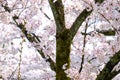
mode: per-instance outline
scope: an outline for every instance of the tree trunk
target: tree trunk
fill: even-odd
[[[56,80],[70,80],[69,76],[68,78],[65,72],[64,71],[69,68],[70,64],[70,48],[71,42],[69,34],[69,30],[68,29],[64,29],[66,30],[62,30],[64,31],[62,32],[56,36]],[[66,64],[67,64],[66,67],[66,69],[63,69],[63,65]]]

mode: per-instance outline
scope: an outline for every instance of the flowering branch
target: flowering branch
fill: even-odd
[[[16,20],[20,18],[16,15],[12,17],[14,21],[18,28],[20,28],[21,31],[22,31],[22,32],[25,36],[31,43],[40,43],[41,42],[40,39],[38,38],[38,36],[36,36],[34,33],[28,33],[28,31],[26,30],[26,28],[25,28],[25,22],[24,23],[19,23]],[[42,58],[44,58],[46,60],[46,62],[49,62],[50,63],[50,66],[52,70],[54,70],[55,71],[55,62],[50,58],[48,54],[46,58],[45,54],[43,53],[42,49],[38,49],[37,47],[36,48],[40,55],[42,56]],[[48,57],[48,58],[47,58]]]
[[[70,29],[71,39],[72,40],[75,35],[76,34],[78,30],[81,25],[90,14],[91,14],[92,10],[91,11],[87,11],[85,8],[81,14],[80,12],[80,14],[76,19]]]
[[[114,54],[113,57],[110,58],[110,59],[103,69],[97,77],[96,80],[110,80],[117,75],[120,71],[120,70],[118,71],[113,71],[112,73],[113,68],[120,62],[120,50]],[[113,74],[113,75],[112,76],[112,74]]]

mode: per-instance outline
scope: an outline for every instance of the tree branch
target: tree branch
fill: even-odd
[[[108,75],[109,79],[113,79],[114,77],[120,73],[120,70],[116,71],[117,70],[113,71]]]
[[[111,29],[107,30],[97,30],[95,31],[106,36],[115,36],[116,31]],[[88,33],[82,32],[80,33],[83,35],[91,35],[93,31],[92,31]]]
[[[62,1],[63,0],[58,0],[55,2],[52,1],[54,0],[48,0],[53,13],[54,18],[56,23],[57,29],[56,27],[57,31],[56,29],[57,33],[59,33],[65,28],[65,24],[64,13],[64,7]]]
[[[105,0],[95,0],[95,3],[101,3]]]
[[[34,42],[34,43],[40,43],[41,42],[40,39],[38,38],[39,37],[34,34],[34,33],[28,33],[28,31],[26,30],[26,28],[25,28],[25,23],[18,23],[16,20],[19,19],[19,17],[15,15],[15,16],[12,17],[14,21],[18,28],[20,28],[21,31],[22,31],[22,32],[28,40],[29,41],[32,43]],[[41,56],[44,59],[46,60],[46,62],[49,62],[50,63],[50,66],[53,71],[56,71],[56,65],[55,62],[49,57],[49,55],[47,55],[47,57],[45,56],[45,54],[43,53],[42,49],[39,49],[37,47],[34,46],[37,50]],[[47,58],[48,57],[48,58]]]
[[[49,55],[48,54],[46,58],[43,52],[41,48],[41,50],[39,49],[37,49],[37,50],[42,57],[42,58],[46,60],[46,62],[49,62],[50,64],[51,71],[52,70],[56,72],[56,65],[54,61],[53,61]],[[47,57],[48,57],[48,58],[47,59]]]
[[[91,9],[91,11],[87,11],[85,8],[82,13],[77,17],[70,29],[71,39],[73,39],[73,38],[77,32],[79,28],[81,25],[90,14],[92,11]]]
[[[116,53],[113,55],[113,57],[112,56],[101,72],[100,72],[100,74],[97,76],[96,80],[111,80],[114,76],[118,74],[118,72],[120,72],[120,71],[114,73],[111,73],[114,67],[120,62],[120,50]],[[114,75],[111,75],[111,74],[114,74]],[[110,74],[111,73],[111,74]]]
[[[6,11],[10,13],[11,11],[10,7],[9,9],[7,2],[4,6],[3,4],[1,5],[5,10]]]
[[[84,61],[84,55],[83,53],[81,62],[80,66],[79,73],[81,72],[83,67]]]
[[[100,30],[102,31],[98,30],[97,31],[97,32],[105,35],[106,36],[115,36],[115,34],[116,30],[112,30],[111,29],[107,30]]]
[[[79,74],[81,72],[83,67],[84,61],[84,55],[86,54],[82,54],[82,59],[79,71]],[[84,35],[83,44],[83,48],[82,52],[84,53],[85,46],[86,42],[86,36],[88,35]],[[85,28],[85,34],[87,31],[88,27],[88,23],[86,23]]]
[[[118,34],[119,34],[115,27],[114,27],[109,20],[109,19],[106,18],[102,13],[98,12],[109,24],[111,24],[111,26],[117,33]]]

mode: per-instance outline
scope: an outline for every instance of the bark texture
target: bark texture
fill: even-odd
[[[65,70],[69,68],[70,64],[70,49],[71,41],[69,35],[69,29],[66,29],[62,31],[61,34],[58,35],[56,39],[56,80],[70,80],[70,78],[66,76]],[[66,69],[63,69],[63,65],[65,65],[66,64],[65,68],[66,66]]]

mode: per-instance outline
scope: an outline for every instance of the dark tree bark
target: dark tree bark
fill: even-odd
[[[116,71],[112,71],[115,66],[120,62],[120,51],[119,51],[112,56],[114,57],[111,57],[109,61],[107,63],[103,69],[97,77],[96,80],[110,80],[116,76],[116,75],[120,73],[120,70]]]
[[[71,40],[69,34],[69,29],[66,29],[59,35],[58,36],[56,39],[56,80],[70,80],[70,78],[66,76],[65,70],[69,68],[70,64],[70,50]],[[66,69],[63,69],[63,65],[66,64],[67,64],[66,67]]]
[[[80,26],[90,14],[92,11],[83,10],[83,12],[78,16],[70,29],[66,29],[65,25],[64,12],[64,7],[62,3],[62,0],[58,0],[54,3],[53,4],[53,0],[49,0],[49,3],[51,7],[53,14],[56,24],[56,80],[70,80],[69,76],[68,78],[67,76],[64,69],[63,70],[63,65],[66,64],[67,64],[66,67],[66,69],[69,69],[70,63],[70,49],[71,43]]]
[[[85,8],[76,19],[70,29],[66,29],[65,25],[64,10],[64,6],[62,2],[62,0],[57,0],[54,4],[53,0],[48,0],[51,7],[56,24],[56,65],[55,63],[50,57],[49,55],[47,59],[42,51],[42,49],[37,49],[37,50],[40,54],[46,61],[50,63],[50,65],[51,69],[55,71],[56,73],[56,80],[70,80],[70,79],[65,72],[66,68],[67,69],[69,69],[70,65],[70,47],[73,39],[78,30],[81,25],[90,14],[91,14],[92,10],[91,11],[87,11]],[[120,51],[119,51],[114,55],[113,55],[105,66],[104,68],[97,77],[96,80],[110,80],[118,74],[120,73],[120,70],[116,71],[112,71],[115,66],[120,62]],[[40,42],[39,38],[34,34],[30,33],[29,34],[25,27],[25,24],[24,23],[20,23],[18,24],[16,20],[17,19],[19,19],[19,16],[15,16],[17,15],[13,16],[13,19],[15,23],[21,30],[26,37],[31,43],[35,42],[36,43],[40,43]],[[10,9],[7,5],[1,7],[4,7],[6,11],[10,13]],[[101,4],[104,0],[95,0],[95,3],[99,3]],[[67,64],[65,69],[63,69],[63,65],[66,64]],[[81,72],[81,69],[80,70]]]

